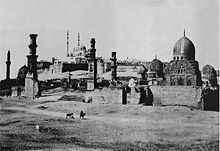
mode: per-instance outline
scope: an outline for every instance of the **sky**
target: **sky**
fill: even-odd
[[[77,45],[77,33],[80,32],[81,43],[89,47],[91,38],[95,38],[96,42],[97,56],[102,56],[106,58],[110,58],[112,50],[117,52],[117,57],[121,59],[126,58],[134,58],[146,61],[151,61],[156,57],[162,61],[171,61],[173,54],[173,48],[176,41],[182,37],[185,28],[187,37],[194,43],[196,51],[196,59],[199,63],[200,70],[204,65],[209,64],[219,69],[219,7],[218,0],[124,0],[18,0],[0,0],[0,80],[5,78],[6,63],[5,65],[7,51],[11,50],[11,77],[15,78],[20,67],[28,63],[26,56],[29,52],[28,46],[30,42],[29,34],[34,33],[38,34],[37,40],[38,48],[37,47],[38,60],[51,60],[52,57],[65,58],[66,54],[66,35],[67,29],[70,33],[70,49]]]

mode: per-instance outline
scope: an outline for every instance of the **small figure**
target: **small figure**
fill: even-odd
[[[74,113],[67,113],[66,115],[66,119],[69,118],[75,119],[74,118]]]
[[[80,119],[84,119],[84,116],[87,114],[85,113],[84,113],[81,109],[80,115]]]

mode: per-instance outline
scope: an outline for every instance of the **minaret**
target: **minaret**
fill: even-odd
[[[36,39],[38,35],[36,34],[32,34],[28,35],[30,36],[30,43],[29,47],[30,51],[30,55],[27,56],[28,60],[28,72],[33,74],[33,79],[37,81],[37,58],[38,56],[36,54],[36,47],[37,49]]]
[[[79,49],[80,46],[80,33],[78,31],[78,36],[77,45]]]
[[[184,29],[184,38],[185,36],[185,27]]]
[[[9,80],[10,78],[10,63],[11,65],[10,56],[10,51],[8,50],[7,54],[6,67],[6,80]]]
[[[67,31],[67,57],[69,57],[69,31]]]

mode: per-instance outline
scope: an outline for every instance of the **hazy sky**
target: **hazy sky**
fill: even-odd
[[[218,0],[0,0],[0,50],[1,54],[0,61],[0,79],[5,78],[5,63],[7,50],[11,50],[11,77],[16,77],[18,69],[27,62],[26,56],[29,52],[28,46],[30,42],[29,37],[30,32],[39,34],[37,41],[38,44],[37,53],[39,55],[38,60],[51,60],[52,56],[63,58],[66,54],[66,31],[70,30],[70,47],[76,46],[77,32],[81,33],[81,42],[89,47],[89,42],[92,37],[96,38],[97,56],[111,57],[111,51],[116,51],[119,58],[125,58],[127,57],[150,61],[157,55],[160,60],[165,61],[171,61],[173,53],[173,47],[176,41],[183,36],[183,30],[186,29],[186,36],[193,41],[196,49],[196,60],[199,60],[200,69],[206,64],[210,64],[217,68],[218,66],[219,47],[218,45],[219,41],[218,37],[219,31],[218,26],[219,22],[218,9]]]

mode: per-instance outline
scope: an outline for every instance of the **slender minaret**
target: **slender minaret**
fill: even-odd
[[[184,29],[184,38],[185,36],[185,27]]]
[[[77,43],[78,49],[80,46],[80,33],[78,31],[78,36]]]
[[[11,65],[10,56],[10,51],[8,50],[7,54],[6,67],[6,80],[9,80],[10,78],[10,63]]]
[[[67,58],[69,55],[69,31],[67,31]]]

